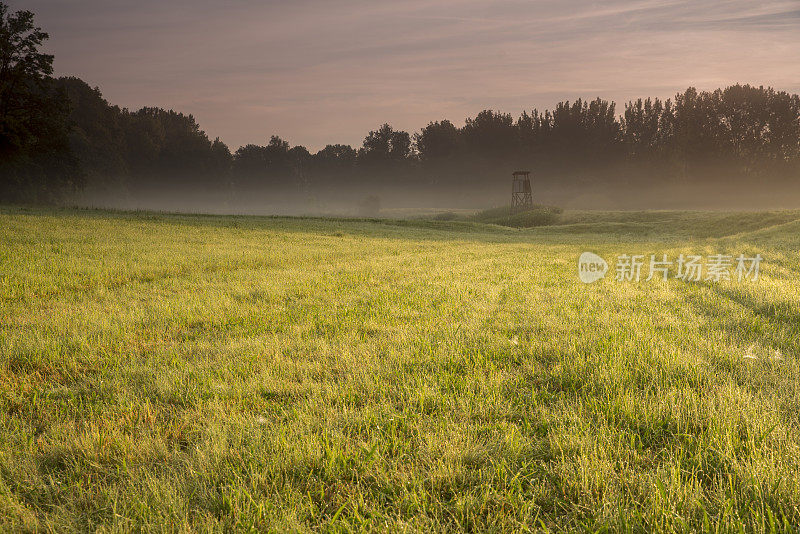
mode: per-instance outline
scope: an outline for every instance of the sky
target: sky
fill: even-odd
[[[55,74],[77,76],[100,89],[111,103],[134,110],[147,104],[192,114],[211,138],[219,137],[234,150],[245,143],[265,144],[273,134],[314,151],[332,143],[360,145],[367,133],[385,122],[412,133],[431,121],[447,119],[459,125],[485,108],[519,115],[524,110],[551,108],[560,100],[600,97],[616,101],[618,112],[629,99],[648,96],[669,97],[689,86],[709,90],[740,82],[800,93],[800,0],[754,0],[696,1],[644,0],[595,2],[580,0],[406,0],[402,2],[371,0],[135,0],[10,0],[11,10],[33,10],[37,24],[51,35],[46,49],[55,55]]]

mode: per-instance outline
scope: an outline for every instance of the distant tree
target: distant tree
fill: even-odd
[[[464,167],[463,161],[465,144],[461,130],[455,127],[448,119],[430,123],[418,133],[414,134],[414,143],[421,167],[421,171],[426,174],[426,181],[435,184],[445,184],[458,180]]]
[[[244,190],[251,188],[264,182],[267,170],[266,148],[253,144],[249,144],[239,148],[233,156],[233,162],[232,171],[234,184],[237,190]]]
[[[699,178],[709,162],[719,159],[722,143],[720,124],[717,119],[712,100],[705,95],[700,93],[693,87],[689,87],[685,92],[675,95],[675,105],[673,117],[673,132],[670,148],[680,166],[680,178],[685,181]]]
[[[270,140],[267,146],[270,150],[274,150],[276,154],[283,154],[288,152],[290,148],[290,144],[286,141],[276,135],[270,136]]]
[[[128,158],[132,171],[131,183],[134,189],[141,187],[193,187],[211,189],[225,187],[226,179],[224,169],[220,169],[220,164],[224,164],[227,147],[222,147],[217,141],[217,152],[214,151],[214,145],[192,116],[170,110],[146,107],[127,115]]]
[[[786,171],[790,172],[795,178],[800,177],[800,95],[775,91],[770,87],[768,90],[769,114],[766,131],[762,131],[762,138],[765,143],[769,157]]]
[[[237,150],[233,157],[233,180],[239,192],[245,192],[250,189],[262,189],[266,187],[286,189],[294,189],[304,185],[312,157],[304,147],[297,146],[292,149],[289,143],[278,136],[272,135],[267,146],[247,145]]]
[[[612,161],[622,154],[621,149],[621,129],[615,113],[615,103],[604,100],[599,97],[589,103],[586,115],[586,121],[584,125],[587,132],[588,142],[588,149],[591,157],[598,161]]]
[[[83,183],[83,177],[76,159],[70,149],[68,135],[68,102],[65,94],[54,86],[51,76],[53,56],[41,52],[40,48],[49,35],[34,25],[34,15],[28,11],[9,12],[6,3],[0,3],[0,199],[7,201],[52,201]]]
[[[468,118],[462,131],[463,138],[469,151],[473,154],[495,163],[501,158],[504,158],[518,150],[519,144],[519,138],[511,115],[490,110],[483,110],[474,119]]]
[[[314,155],[315,165],[321,170],[329,169],[332,170],[349,170],[354,166],[356,161],[357,151],[349,145],[335,144],[337,145],[328,145],[323,149],[319,151]]]
[[[359,157],[365,162],[373,163],[384,162],[401,162],[407,159],[411,153],[411,139],[410,134],[404,131],[395,130],[388,124],[383,124],[378,130],[370,131],[364,140],[362,149]]]
[[[308,188],[310,184],[310,178],[309,174],[311,165],[312,157],[308,150],[302,146],[294,146],[288,152],[290,169],[291,171],[291,182],[296,185],[304,189]]]
[[[757,87],[737,84],[707,95],[714,102],[721,144],[726,147],[725,154],[740,166],[740,171],[746,175],[756,175],[786,171],[787,163],[800,157],[800,101],[796,95],[792,96],[784,92],[777,92],[771,88]]]
[[[274,186],[279,185],[284,186],[292,184],[296,176],[292,164],[292,156],[290,152],[290,144],[278,136],[273,135],[265,149],[266,169],[264,185],[270,185]]]
[[[217,184],[227,188],[229,184],[229,177],[232,165],[233,157],[228,146],[217,138],[211,143],[210,154],[210,160],[209,171]]]
[[[626,105],[622,120],[622,134],[629,156],[634,159],[649,157],[658,146],[662,115],[664,108],[662,103],[658,98],[653,101],[648,97],[645,101],[640,98],[634,102],[630,102]]]
[[[82,168],[87,174],[89,181],[95,185],[105,186],[122,184],[129,171],[129,167],[126,155],[126,129],[128,122],[126,115],[119,107],[110,105],[103,97],[99,89],[90,87],[87,83],[77,77],[64,77],[56,80],[56,85],[66,93],[70,104],[69,120],[70,124],[69,139],[71,149],[79,161]]]
[[[535,151],[540,148],[543,136],[549,123],[540,113],[538,110],[534,109],[530,115],[525,111],[517,120],[515,126],[517,130],[521,148],[526,151]]]
[[[612,164],[624,156],[624,148],[621,141],[620,126],[615,115],[615,104],[598,98],[590,102],[579,99],[573,102],[560,102],[552,112],[545,114],[544,119],[548,121],[543,143],[549,159],[560,167],[562,172],[576,173],[580,176],[591,176],[595,179]]]
[[[325,185],[334,186],[341,186],[355,180],[355,174],[357,151],[348,145],[337,144],[327,146],[312,156],[310,162],[311,185],[317,187]]]
[[[129,185],[134,191],[140,187],[153,185],[159,181],[152,175],[159,167],[159,157],[165,141],[166,133],[161,123],[155,113],[125,113],[125,158],[130,170],[131,175],[128,180]]]
[[[448,120],[443,120],[440,122],[431,122],[418,133],[414,134],[414,141],[420,160],[431,162],[436,161],[440,162],[457,156],[463,149],[463,140],[460,131]]]

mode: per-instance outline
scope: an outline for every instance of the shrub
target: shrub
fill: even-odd
[[[536,206],[530,210],[515,213],[511,213],[511,209],[508,205],[503,207],[495,208],[482,211],[472,216],[470,219],[475,221],[512,227],[524,228],[551,225],[557,222],[563,210],[559,207],[547,206]]]

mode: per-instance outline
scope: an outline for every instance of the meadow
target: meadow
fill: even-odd
[[[800,212],[563,212],[555,225],[521,230],[473,220],[366,220],[188,215],[81,210],[0,208],[0,531],[367,531],[792,532],[800,527]],[[620,254],[762,254],[759,280],[615,282],[612,272],[593,285],[579,282],[576,262],[583,251],[593,251],[611,262]]]

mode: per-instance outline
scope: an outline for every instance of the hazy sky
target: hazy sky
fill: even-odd
[[[450,0],[393,2],[373,0],[177,0],[11,0],[11,9],[30,9],[51,37],[48,47],[54,55],[57,75],[75,75],[99,87],[110,102],[130,108],[152,105],[192,113],[211,138],[218,136],[234,149],[244,143],[264,144],[272,133],[313,150],[336,141],[359,145],[367,132],[385,122],[413,132],[433,120],[447,118],[458,124],[486,107],[517,114],[526,109],[552,107],[558,100],[600,96],[620,103],[638,96],[669,96],[690,85],[706,90],[741,81],[800,93],[800,0],[663,1],[659,0],[593,2],[577,0]]]

